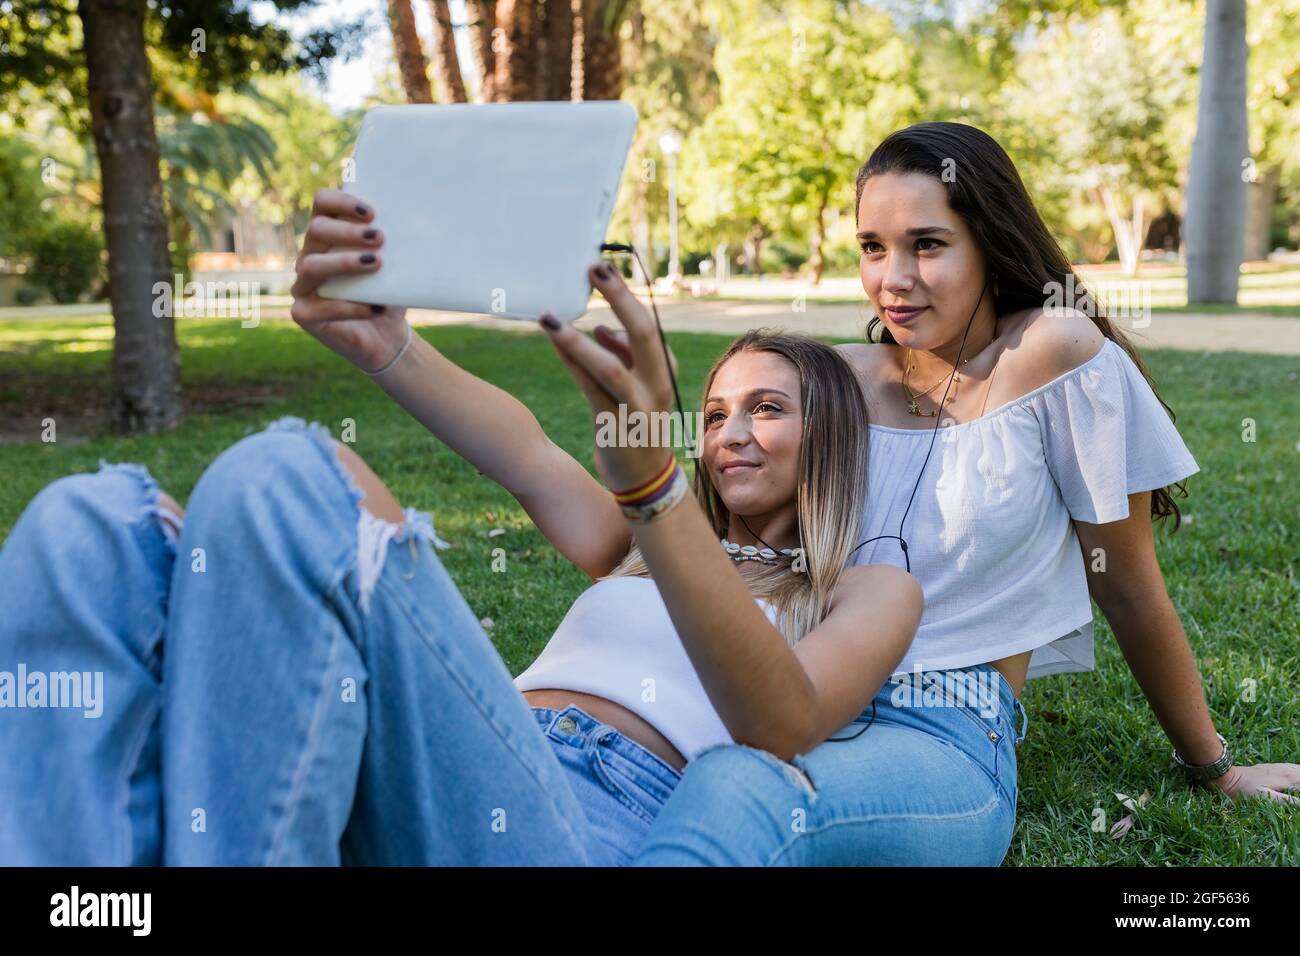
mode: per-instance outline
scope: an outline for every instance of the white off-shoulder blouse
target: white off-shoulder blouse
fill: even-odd
[[[903,529],[913,572],[922,586],[926,603],[917,635],[895,674],[962,667],[1032,650],[1027,677],[1094,669],[1092,614],[1082,551],[1071,520],[1103,524],[1128,517],[1128,494],[1165,487],[1200,470],[1155,393],[1126,352],[1109,338],[1094,357],[1058,378],[972,421],[940,427]],[[860,540],[895,534],[931,442],[931,428],[905,429],[870,424],[867,502]],[[906,565],[897,539],[885,538],[859,547],[849,563]]]

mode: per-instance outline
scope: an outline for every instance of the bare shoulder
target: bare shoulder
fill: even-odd
[[[1017,320],[1012,336],[1017,340],[1014,350],[1015,360],[1022,370],[1044,384],[1082,365],[1097,355],[1104,344],[1105,337],[1098,326],[1084,313],[1075,309],[1056,309],[1047,311],[1039,307],[1027,311]]]
[[[833,347],[850,365],[859,375],[867,375],[871,373],[887,352],[888,346],[879,343],[853,342],[837,344]]]
[[[891,344],[858,342],[840,344],[833,347],[848,362],[858,380],[873,420],[877,411],[877,405],[880,399],[878,392],[881,384],[889,379],[887,372],[892,350],[897,348]]]

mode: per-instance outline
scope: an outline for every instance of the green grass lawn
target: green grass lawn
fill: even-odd
[[[96,469],[98,460],[142,462],[182,504],[203,470],[223,448],[282,414],[325,422],[337,436],[344,418],[356,420],[356,448],[404,504],[432,512],[438,532],[455,546],[439,553],[476,613],[496,622],[491,635],[512,673],[519,673],[540,650],[587,578],[558,557],[509,495],[443,447],[370,381],[290,324],[270,321],[246,330],[236,321],[189,320],[178,323],[189,416],[181,428],[165,436],[122,438],[93,433],[95,417],[78,418],[85,409],[101,409],[108,389],[111,330],[102,320],[0,322],[0,432],[29,438],[0,445],[0,538],[7,535],[23,508],[43,485],[65,474]],[[1191,523],[1156,540],[1168,585],[1201,666],[1211,711],[1241,762],[1300,762],[1300,606],[1295,567],[1300,548],[1299,448],[1300,394],[1294,357],[1152,350],[1147,360],[1202,471],[1189,481],[1190,498],[1180,502]],[[1281,808],[1262,801],[1240,804],[1189,787],[1171,766],[1168,744],[1099,614],[1096,672],[1035,679],[1024,690],[1031,731],[1019,751],[1021,803],[1009,865],[1300,865],[1300,808]],[[504,387],[530,406],[553,438],[591,468],[590,417],[584,402],[542,336],[439,326],[420,333],[462,366]],[[694,404],[704,371],[728,339],[716,335],[674,334],[668,338],[681,363],[683,402]],[[1089,828],[1100,806],[1107,827],[1124,814],[1115,792],[1134,796],[1152,794],[1133,829],[1118,842]],[[61,430],[56,444],[39,442],[40,419],[53,412]],[[492,548],[507,550],[507,573],[491,571]],[[1255,419],[1258,441],[1242,442],[1244,418]]]

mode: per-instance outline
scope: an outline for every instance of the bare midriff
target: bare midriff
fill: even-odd
[[[1019,699],[1026,678],[1029,662],[1032,652],[1028,651],[990,662],[989,663],[998,670],[1011,686],[1014,696]]]
[[[561,710],[570,705],[574,705],[649,750],[679,771],[685,769],[686,761],[682,754],[652,725],[626,707],[605,698],[580,692],[560,689],[536,689],[523,692],[523,696],[530,706]]]
[[[561,710],[570,705],[574,705],[647,749],[679,771],[684,770],[687,762],[681,753],[652,725],[626,707],[602,697],[575,691],[559,689],[537,689],[523,692],[523,696],[530,706]],[[1031,651],[988,662],[1005,677],[1018,700],[1025,681]]]

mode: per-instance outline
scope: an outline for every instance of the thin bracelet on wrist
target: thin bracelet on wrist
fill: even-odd
[[[364,373],[372,377],[377,376],[387,371],[397,364],[409,348],[413,340],[413,327],[408,323],[406,327],[406,337],[404,343],[395,356],[381,368],[373,371],[362,369]]]

